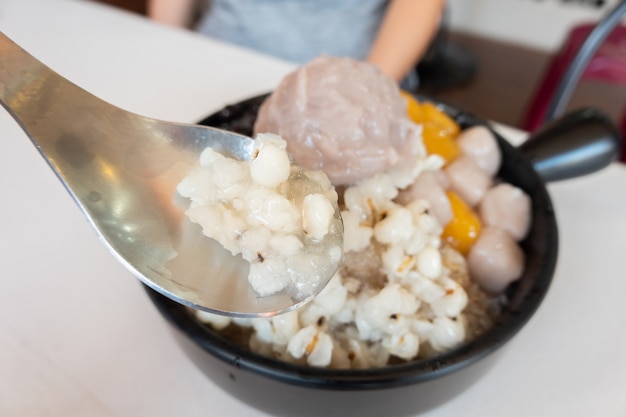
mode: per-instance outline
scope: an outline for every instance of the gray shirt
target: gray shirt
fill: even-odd
[[[197,27],[198,31],[210,36],[275,56],[301,65],[322,54],[351,57],[363,60],[367,55],[381,23],[388,0],[212,0],[210,6]]]

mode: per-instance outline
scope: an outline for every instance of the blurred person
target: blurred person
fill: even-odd
[[[446,0],[210,0],[207,4],[201,0],[148,0],[148,16],[154,20],[165,24],[192,29],[209,36],[268,54],[299,64],[303,64],[320,55],[345,56],[368,61],[378,66],[382,72],[399,82],[403,82],[403,87],[413,89],[417,87],[416,65],[428,48],[439,26]]]

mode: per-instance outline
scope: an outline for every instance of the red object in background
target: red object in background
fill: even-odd
[[[621,129],[620,129],[622,137],[622,146],[621,161],[626,163],[626,111],[625,109],[622,119]]]
[[[551,61],[545,76],[531,101],[522,126],[525,130],[534,131],[543,124],[550,103],[558,87],[560,81],[563,76],[589,34],[594,28],[596,24],[587,24],[576,27],[572,30],[561,48]],[[582,75],[580,81],[587,79],[593,79],[603,81],[612,84],[618,84],[626,86],[626,26],[620,25],[613,30],[595,53]],[[626,141],[626,108],[625,106],[621,126],[622,139]],[[621,160],[626,162],[626,146],[623,146]]]

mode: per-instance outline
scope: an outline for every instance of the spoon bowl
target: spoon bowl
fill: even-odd
[[[149,287],[182,304],[214,313],[244,317],[267,316],[297,308],[316,294],[307,294],[306,298],[294,297],[293,292],[283,291],[274,295],[259,297],[248,283],[249,264],[239,256],[233,256],[215,241],[203,235],[200,226],[189,221],[185,213],[190,203],[176,193],[177,184],[198,164],[200,153],[209,146],[226,156],[240,160],[250,160],[255,142],[249,137],[210,127],[164,122],[128,112],[103,101],[59,75],[0,33],[0,102],[24,130],[79,206],[102,242],[120,262]],[[318,287],[318,293],[340,265],[339,259]],[[326,238],[341,241],[341,233],[334,233]],[[340,220],[339,208],[335,205],[335,219]]]

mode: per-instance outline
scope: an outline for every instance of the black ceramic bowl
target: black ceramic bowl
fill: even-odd
[[[484,334],[451,351],[436,358],[366,370],[333,370],[293,365],[257,354],[229,340],[202,323],[186,308],[146,287],[149,297],[166,320],[172,325],[176,338],[194,363],[222,388],[246,403],[275,415],[297,416],[347,415],[374,416],[414,415],[450,399],[468,387],[488,369],[499,355],[494,354],[517,333],[533,315],[546,295],[557,260],[558,244],[557,228],[554,211],[543,180],[523,152],[515,148],[494,132],[502,151],[503,161],[498,177],[523,189],[532,199],[532,224],[528,236],[521,244],[526,256],[525,270],[521,279],[510,286],[506,293],[508,301],[495,325]],[[250,135],[257,111],[265,96],[260,96],[229,106],[205,119],[200,123]],[[439,103],[463,128],[485,123],[472,115]]]

